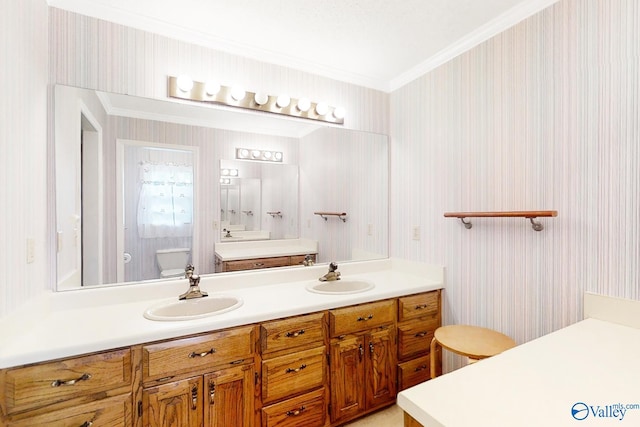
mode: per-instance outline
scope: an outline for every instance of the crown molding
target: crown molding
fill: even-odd
[[[106,5],[89,4],[82,0],[46,0],[49,6],[54,7],[156,34],[258,61],[297,70],[343,82],[389,93],[418,78],[496,35],[559,1],[560,0],[534,0],[524,1],[416,66],[402,73],[389,81],[371,76],[354,73],[344,70],[304,60],[265,49],[259,49],[246,44],[234,42],[195,31],[142,15],[133,14],[118,8]]]
[[[412,68],[392,79],[389,83],[387,91],[391,92],[398,89],[469,50],[488,40],[494,36],[514,26],[520,22],[550,6],[560,0],[533,0],[531,1],[525,1],[502,14],[464,37],[453,44],[444,49]]]

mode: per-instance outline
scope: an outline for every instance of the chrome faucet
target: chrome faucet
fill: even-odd
[[[307,254],[304,259],[303,264],[305,266],[313,266],[315,262],[314,263],[314,258],[312,255],[308,254]]]
[[[223,236],[226,238],[230,238],[234,236],[231,235],[231,231],[228,229],[223,229],[224,233],[225,232],[227,233]]]
[[[179,300],[207,297],[208,296],[207,292],[201,291],[199,287],[200,276],[194,274],[194,268],[192,264],[188,264],[185,269],[185,276],[189,281],[189,289],[184,293],[179,296]]]
[[[333,262],[332,261],[329,265],[329,271],[323,276],[318,279],[321,281],[331,281],[340,280],[340,276],[341,274],[338,270],[337,272],[338,267],[337,263]]]

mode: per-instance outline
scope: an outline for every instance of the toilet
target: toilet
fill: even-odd
[[[169,249],[156,250],[157,261],[160,271],[160,278],[183,277],[185,273],[185,268],[189,261],[191,249],[189,248],[173,248]]]

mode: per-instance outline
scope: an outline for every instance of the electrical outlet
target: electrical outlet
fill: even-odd
[[[35,260],[35,239],[31,238],[27,238],[26,245],[27,252],[26,259],[27,257],[26,262],[29,263],[33,263]]]
[[[412,239],[416,241],[419,241],[421,236],[420,235],[420,226],[415,225],[412,229]]]

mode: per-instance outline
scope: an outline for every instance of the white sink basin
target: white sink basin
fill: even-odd
[[[167,321],[173,321],[190,320],[202,318],[228,312],[239,308],[243,303],[242,299],[234,296],[222,295],[211,296],[184,300],[171,299],[155,305],[147,309],[144,313],[144,317],[150,320]]]
[[[306,286],[308,291],[321,294],[349,294],[365,292],[372,289],[376,286],[371,282],[354,280],[336,280],[338,281],[313,282]]]

